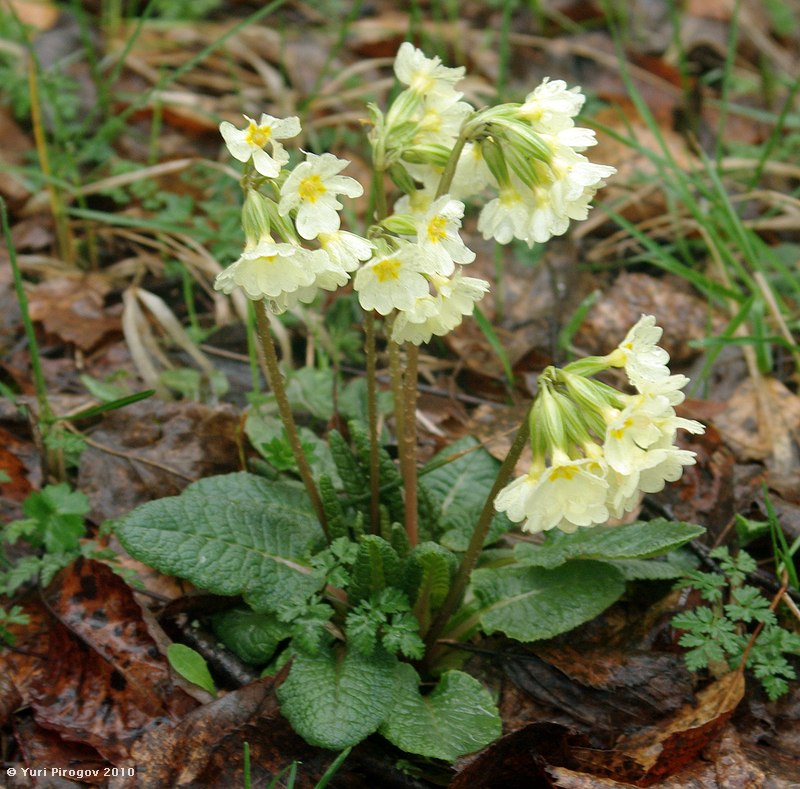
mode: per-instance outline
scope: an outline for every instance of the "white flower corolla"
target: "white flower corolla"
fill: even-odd
[[[526,187],[510,183],[500,187],[498,197],[488,202],[483,208],[480,213],[477,227],[485,239],[494,238],[498,243],[507,244],[514,238],[525,241],[529,241],[529,233],[531,192]]]
[[[234,158],[244,163],[252,159],[254,167],[258,173],[269,178],[277,177],[281,169],[289,160],[289,156],[279,141],[297,136],[301,130],[299,119],[295,117],[280,119],[263,113],[258,123],[248,116],[244,116],[248,123],[246,129],[239,129],[230,122],[225,121],[220,124],[219,129],[229,151]],[[264,149],[268,144],[271,148],[271,155]]]
[[[485,188],[494,183],[494,180],[484,158],[480,144],[470,142],[465,145],[459,158],[455,173],[450,190],[452,196],[459,199],[475,196],[482,192]]]
[[[279,204],[279,215],[286,216],[293,210],[297,210],[295,222],[299,236],[308,240],[316,238],[320,233],[334,233],[340,228],[339,210],[344,206],[337,200],[337,194],[343,194],[349,197],[357,197],[363,194],[363,188],[359,182],[352,178],[338,174],[350,163],[329,153],[318,154],[306,153],[306,160],[295,167],[282,186]]]
[[[657,345],[664,331],[655,322],[655,317],[651,315],[643,315],[629,331],[616,350],[609,354],[608,358],[611,365],[617,367],[623,367],[631,383],[638,389],[652,387],[670,376],[668,365],[669,355],[667,351]]]
[[[429,342],[433,335],[441,336],[447,332],[444,328],[441,319],[441,312],[439,298],[430,294],[426,294],[416,300],[413,306],[409,310],[398,311],[393,323],[391,338],[393,342],[400,344],[408,342],[418,345]]]
[[[476,302],[482,299],[489,288],[489,283],[482,279],[462,276],[458,271],[454,276],[447,278],[435,276],[431,277],[432,283],[437,290],[436,296],[429,294],[417,299],[412,309],[398,312],[393,325],[392,339],[398,343],[411,342],[417,345],[429,342],[433,335],[443,336],[457,327],[462,321],[464,316],[472,314]]]
[[[666,482],[675,482],[682,476],[684,466],[696,464],[696,456],[694,452],[680,449],[665,441],[665,446],[651,449],[647,454],[648,463],[638,470],[638,489],[645,493],[653,493],[660,492],[665,486]]]
[[[610,514],[606,503],[609,485],[606,476],[607,470],[602,461],[595,458],[571,459],[565,454],[555,450],[552,464],[539,473],[533,472],[515,480],[499,492],[495,500],[495,509],[508,515],[509,519],[518,522],[524,520],[522,530],[533,533],[557,528],[566,532],[575,532],[579,526],[588,526],[605,522]]]
[[[636,507],[642,498],[639,486],[639,471],[629,474],[622,474],[609,467],[606,475],[606,479],[609,485],[607,493],[606,504],[611,518],[621,518],[625,512],[629,512]]]
[[[563,80],[551,80],[547,76],[540,85],[527,95],[524,103],[519,108],[516,114],[531,123],[536,131],[551,133],[557,132],[575,125],[573,119],[580,111],[585,101],[585,97],[580,91],[579,87],[568,88]]]
[[[467,264],[473,261],[477,255],[464,244],[459,234],[465,207],[463,203],[453,199],[448,195],[444,195],[431,203],[423,215],[417,217],[417,244],[438,264],[435,273],[445,276],[452,274],[456,264]]]
[[[646,461],[646,456],[649,448],[656,445],[670,427],[666,424],[676,418],[667,398],[659,396],[646,398],[640,396],[631,398],[628,405],[609,419],[603,448],[608,465],[620,474],[629,475],[637,471]]]
[[[589,190],[593,189],[592,196],[603,183],[604,179],[616,173],[615,167],[593,163],[562,138],[568,134],[574,133],[577,129],[571,129],[553,136],[544,136],[551,154],[548,163],[552,183],[558,183],[562,199],[567,202],[578,200]]]
[[[375,247],[371,242],[351,232],[339,230],[332,233],[322,233],[317,237],[322,248],[329,256],[331,260],[346,272],[351,272],[357,269],[360,262],[368,260],[373,254]]]
[[[419,215],[423,214],[427,211],[434,199],[435,190],[423,187],[410,194],[404,194],[394,203],[394,214],[401,214]]]
[[[364,310],[374,310],[383,315],[387,315],[393,310],[410,310],[414,308],[416,301],[429,293],[428,281],[422,273],[430,270],[431,264],[416,244],[404,243],[395,251],[369,261],[354,276],[354,289],[358,292],[359,302]]]
[[[320,290],[333,291],[347,283],[350,278],[347,272],[329,260],[322,268],[322,257],[318,256],[313,260],[317,267],[317,272],[311,285],[299,288],[294,291],[281,293],[278,297],[268,299],[269,307],[274,313],[279,314],[295,307],[300,303],[309,304],[315,299]]]
[[[404,42],[398,50],[394,64],[395,75],[400,82],[408,86],[411,91],[421,96],[428,98],[436,97],[446,99],[451,99],[455,92],[455,84],[464,77],[465,67],[450,68],[443,65],[440,57],[427,58],[421,50],[417,49],[409,42]]]
[[[649,378],[638,377],[636,387],[640,394],[649,397],[661,396],[666,397],[670,405],[675,406],[683,402],[685,398],[685,393],[681,391],[689,382],[689,378],[684,375],[676,374],[662,377],[647,379]]]
[[[535,186],[531,191],[531,199],[529,203],[529,216],[526,240],[530,247],[533,242],[540,243],[545,243],[552,237],[561,235],[567,231],[569,224],[569,219],[565,214],[565,209],[551,189]]]
[[[257,244],[245,249],[239,259],[217,276],[214,288],[228,294],[240,286],[251,300],[275,299],[304,287],[311,286],[319,274],[331,265],[328,257],[323,250],[310,251],[290,243],[278,243],[268,237],[260,240]]]
[[[427,145],[440,145],[451,148],[465,119],[474,109],[469,103],[458,100],[460,94],[454,93],[449,97],[439,97],[427,98],[422,104],[419,112],[415,113],[416,129],[412,139],[412,146]]]

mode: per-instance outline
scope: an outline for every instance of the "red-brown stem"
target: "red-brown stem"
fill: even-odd
[[[303,448],[279,368],[277,354],[270,328],[268,315],[263,300],[256,300],[254,304],[258,333],[264,353],[270,388],[275,396],[280,416],[285,429],[302,480],[305,486],[313,508],[328,541],[330,543],[330,535],[322,502]]]
[[[367,394],[367,410],[370,448],[369,463],[370,491],[370,525],[372,533],[377,533],[379,529],[379,446],[378,423],[375,323],[374,313],[366,312],[364,321]]]
[[[417,468],[416,419],[418,346],[406,342],[406,364],[403,387],[403,422],[399,445],[401,470],[403,479],[405,512],[405,529],[411,547],[418,545]]]
[[[449,593],[430,629],[426,638],[426,661],[430,666],[435,655],[434,649],[437,640],[460,603],[471,573],[477,563],[494,516],[494,501],[498,493],[507,483],[530,436],[529,418],[530,408],[519,429],[512,445],[499,470],[492,488],[485,502],[467,549],[459,567],[454,581]]]

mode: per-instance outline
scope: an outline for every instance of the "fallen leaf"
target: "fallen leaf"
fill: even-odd
[[[80,559],[58,574],[44,595],[56,616],[35,596],[19,602],[30,619],[27,625],[9,626],[15,638],[15,649],[0,653],[0,666],[25,705],[32,707],[36,723],[70,741],[92,747],[105,759],[118,765],[127,758],[129,746],[144,730],[181,717],[197,703],[172,683],[166,661],[153,638],[129,587],[103,563]]]
[[[92,350],[107,334],[121,332],[121,317],[104,306],[104,298],[111,286],[106,279],[98,275],[89,274],[80,277],[64,276],[44,281],[31,289],[28,295],[30,316],[32,320],[41,322],[48,333],[55,335],[85,351]]]
[[[0,468],[10,479],[6,482],[0,481],[0,498],[7,499],[16,502],[21,502],[34,489],[28,477],[28,470],[25,464],[15,451],[15,447],[23,444],[18,438],[4,427],[0,426]]]
[[[65,740],[58,734],[41,726],[29,715],[19,715],[14,723],[15,738],[24,757],[26,765],[34,767],[46,765],[50,767],[61,767],[77,770],[92,771],[91,774],[103,776],[106,768],[112,765],[103,759],[94,748],[77,742]]]
[[[547,764],[573,764],[569,755],[572,744],[585,743],[585,739],[575,731],[556,723],[542,721],[529,724],[498,739],[478,754],[460,761],[458,774],[450,784],[450,789],[547,789],[556,786],[548,775]]]
[[[10,8],[11,13],[15,15],[21,23],[31,26],[39,30],[48,30],[54,26],[59,16],[59,10],[51,0],[8,0],[7,4]]]
[[[80,460],[78,487],[88,495],[92,505],[91,516],[99,522],[124,515],[137,505],[155,498],[177,494],[192,480],[211,475],[236,470],[239,466],[238,443],[239,413],[230,405],[212,407],[191,401],[167,402],[152,399],[139,402],[105,415],[102,423],[88,434],[93,443],[83,453]]]
[[[699,351],[689,345],[690,341],[706,338],[708,330],[708,307],[707,302],[686,289],[683,284],[669,277],[654,277],[646,274],[623,272],[617,277],[612,286],[591,308],[575,336],[574,345],[593,355],[604,355],[614,349],[624,338],[631,327],[645,314],[655,315],[656,323],[665,330],[659,344],[670,353],[672,365],[686,364],[698,355]]]
[[[776,378],[766,377],[756,382],[749,378],[738,387],[728,401],[728,408],[717,416],[714,421],[725,441],[731,448],[739,461],[771,459],[771,470],[779,475],[792,473],[797,464],[798,447],[800,447],[800,398]]]
[[[620,737],[612,750],[603,751],[594,749],[576,748],[573,751],[583,770],[646,787],[675,774],[694,759],[712,742],[719,737],[744,694],[744,679],[741,672],[734,671],[713,683],[698,694],[696,703],[685,705],[673,715],[657,725],[646,728],[628,736]]]
[[[296,787],[312,787],[334,755],[309,746],[292,731],[287,721],[280,716],[274,692],[274,678],[266,677],[243,687],[199,708],[172,727],[166,726],[147,732],[133,747],[131,756],[138,769],[136,779],[115,779],[110,785],[111,789],[122,789],[135,786],[139,789],[159,789],[166,786],[228,787],[241,785],[243,773],[243,743],[248,742],[250,747],[253,785],[264,785],[295,759],[304,762]]]

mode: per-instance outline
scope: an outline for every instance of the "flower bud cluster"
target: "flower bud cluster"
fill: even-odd
[[[663,333],[652,316],[642,316],[616,350],[604,357],[590,357],[560,369],[549,367],[540,377],[540,390],[530,416],[532,464],[528,473],[511,482],[497,496],[494,507],[516,522],[523,522],[523,531],[538,532],[555,528],[572,533],[580,526],[592,526],[620,516],[636,507],[641,494],[661,491],[666,483],[679,479],[685,466],[695,464],[695,453],[678,448],[675,443],[678,428],[697,434],[705,432],[701,423],[677,416],[674,407],[683,401],[687,377],[669,373],[667,352],[656,344]],[[596,372],[614,367],[623,368],[636,394],[623,393],[590,377]]]

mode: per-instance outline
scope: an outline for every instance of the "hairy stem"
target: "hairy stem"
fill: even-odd
[[[393,394],[395,423],[395,432],[399,442],[404,429],[403,427],[404,421],[402,371],[400,356],[400,345],[389,340],[388,347],[389,357],[390,379]],[[388,326],[386,332],[387,336],[391,338],[391,326]]]
[[[302,480],[306,488],[310,500],[328,542],[330,538],[327,522],[321,500],[299,436],[279,367],[276,349],[272,337],[268,315],[263,300],[253,301],[260,341],[264,352],[270,388],[275,396],[280,416],[285,429]]]
[[[376,361],[375,318],[372,311],[366,313],[364,322],[367,392],[367,413],[368,417],[370,450],[369,461],[370,495],[370,525],[372,533],[378,533],[379,527],[379,446],[378,423]]]
[[[502,488],[506,485],[523,450],[530,437],[529,419],[530,413],[529,409],[503,462],[477,522],[467,549],[459,567],[452,587],[426,637],[426,661],[430,666],[435,655],[434,649],[437,640],[460,603],[471,573],[477,562],[494,516],[494,500]]]
[[[405,529],[411,547],[418,545],[417,468],[416,419],[418,346],[406,342],[406,366],[403,385],[403,428],[398,434],[401,470],[404,488],[405,520]]]

